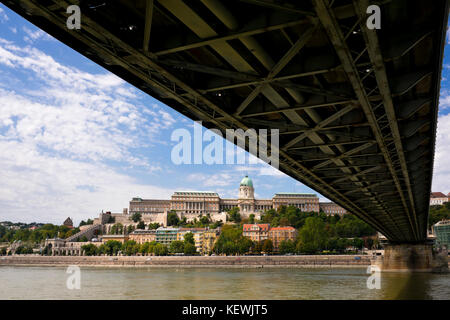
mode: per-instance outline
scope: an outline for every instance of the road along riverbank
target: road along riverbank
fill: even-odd
[[[207,267],[252,268],[275,267],[367,267],[370,263],[370,256],[358,255],[312,255],[290,256],[48,256],[26,255],[17,255],[15,256],[6,256],[0,257],[0,266],[4,265],[31,266],[66,266],[70,265],[89,266],[134,267]]]

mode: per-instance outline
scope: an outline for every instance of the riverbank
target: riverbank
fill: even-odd
[[[48,256],[19,255],[0,257],[0,266],[8,265],[11,266],[61,266],[76,265],[80,266],[129,267],[194,267],[247,268],[277,267],[281,268],[304,267],[365,267],[370,265],[370,257],[362,255],[319,255],[285,256],[177,256],[68,256]]]

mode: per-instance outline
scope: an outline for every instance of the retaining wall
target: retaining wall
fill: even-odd
[[[320,267],[347,266],[358,266],[362,267],[370,265],[370,256],[341,255],[299,256],[185,256],[187,257],[179,256],[47,256],[17,255],[15,256],[6,256],[0,257],[0,266],[5,265],[34,265],[57,266],[77,265],[88,266],[138,266],[179,267],[295,267],[316,266]]]

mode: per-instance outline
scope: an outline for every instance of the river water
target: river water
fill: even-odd
[[[450,274],[413,274],[391,273],[381,274],[380,289],[367,289],[367,280],[369,276],[365,268],[275,268],[253,269],[197,268],[116,268],[84,267],[80,268],[80,289],[68,290],[66,283],[71,274],[66,273],[66,267],[24,267],[0,266],[0,299],[177,299],[231,299],[235,300],[244,299],[450,299]]]

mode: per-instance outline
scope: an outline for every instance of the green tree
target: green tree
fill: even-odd
[[[362,249],[364,246],[364,240],[360,238],[354,238],[352,242],[352,244],[354,247],[358,249]]]
[[[209,225],[211,222],[211,220],[209,216],[201,216],[199,220],[200,227],[203,227]]]
[[[137,212],[133,213],[133,214],[130,219],[134,222],[136,223],[137,222],[141,221],[142,215],[141,213]]]
[[[228,219],[229,221],[238,223],[241,222],[241,218],[240,211],[238,207],[234,207],[228,211]]]
[[[158,223],[149,223],[148,228],[150,230],[158,229],[160,226],[160,224]]]
[[[91,243],[92,244],[87,244],[82,246],[81,248],[84,252],[84,255],[88,256],[92,256],[96,255],[98,251],[97,246]]]
[[[196,253],[196,249],[195,245],[190,242],[186,242],[185,244],[184,242],[184,254],[187,255],[194,255]]]
[[[224,254],[228,255],[235,254],[243,254],[248,252],[252,247],[252,242],[248,239],[243,236],[241,227],[236,225],[224,225],[222,228],[221,233],[214,246],[213,251],[217,254]]]
[[[240,237],[240,238],[237,242],[237,249],[239,254],[243,255],[247,253],[251,250],[253,244],[251,240],[245,237]]]
[[[154,254],[158,256],[164,256],[168,254],[168,250],[167,246],[164,245],[160,243],[157,243],[154,247]]]
[[[261,254],[262,250],[262,243],[260,242],[254,241],[256,242],[253,242],[251,249],[252,253],[257,254]]]
[[[88,225],[92,225],[94,221],[90,219],[89,219],[86,221],[82,220],[79,225],[79,227],[81,226]]]
[[[430,206],[429,214],[428,219],[428,224],[429,228],[441,220],[450,219],[450,202],[446,202],[448,203],[444,203],[444,205],[436,205]]]
[[[185,242],[181,241],[172,241],[170,245],[169,250],[172,253],[183,253],[185,248]]]
[[[140,221],[137,225],[137,227],[135,228],[143,230],[145,229],[145,225],[144,221]]]
[[[120,250],[121,252],[122,247],[122,243],[118,241],[114,240],[109,240],[103,245],[105,246],[103,250],[105,251],[102,253],[109,255],[117,255]]]
[[[294,253],[295,251],[295,243],[291,240],[284,240],[280,242],[279,249],[279,253],[281,254]]]
[[[326,244],[326,249],[330,251],[332,251],[339,250],[338,243],[338,238],[334,237],[330,237],[332,238],[328,238]]]
[[[110,234],[116,235],[123,234],[123,225],[121,223],[117,223],[113,225],[110,230]]]
[[[300,230],[298,236],[298,241],[297,248],[298,252],[302,253],[313,254],[321,250],[325,247],[326,242],[326,238],[325,223],[318,217],[309,217],[305,219],[305,224]]]
[[[250,214],[249,217],[249,222],[250,224],[254,224],[255,222],[255,215],[254,214]]]
[[[174,212],[173,210],[169,212],[167,216],[167,225],[170,226],[178,226],[180,222],[180,221],[175,211]]]
[[[129,241],[125,241],[122,246],[122,252],[128,256],[134,255],[138,252],[139,248],[137,245],[136,241],[132,240],[127,240]]]
[[[191,232],[189,232],[184,235],[184,242],[187,243],[192,243],[190,244],[195,245],[194,234]]]
[[[129,234],[133,232],[135,228],[133,225],[128,225],[127,230],[127,234]]]
[[[270,254],[273,252],[273,245],[272,240],[268,239],[264,240],[262,247],[262,251],[265,253]]]

